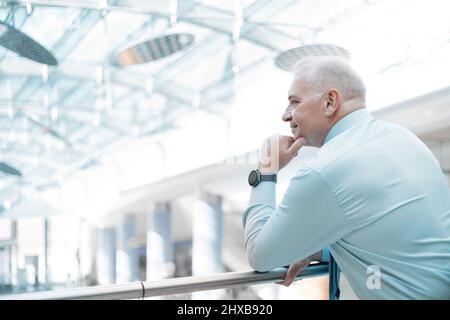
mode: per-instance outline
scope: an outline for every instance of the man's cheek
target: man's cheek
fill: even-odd
[[[304,132],[302,128],[300,127],[299,126],[295,132],[294,137],[293,137],[295,140],[303,136],[304,136]]]

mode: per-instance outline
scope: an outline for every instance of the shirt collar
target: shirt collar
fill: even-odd
[[[342,118],[337,122],[332,127],[327,134],[324,140],[324,144],[341,133],[359,123],[363,121],[373,119],[373,117],[366,108],[362,108],[354,111],[348,114]]]

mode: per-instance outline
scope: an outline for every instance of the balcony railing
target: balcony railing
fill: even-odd
[[[235,287],[277,282],[282,280],[287,270],[285,268],[281,268],[268,272],[261,273],[253,271],[247,271],[223,273],[208,275],[168,279],[159,281],[137,282],[121,284],[87,287],[72,289],[59,290],[7,295],[0,296],[0,300],[16,299],[23,300],[55,300],[78,299],[141,299],[149,297],[168,295]],[[319,263],[307,267],[298,275],[296,279],[301,279],[326,275],[328,274],[328,263]]]

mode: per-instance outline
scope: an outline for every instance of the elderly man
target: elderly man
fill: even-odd
[[[289,104],[281,119],[290,124],[293,136],[274,136],[264,141],[258,170],[250,172],[249,182],[252,186],[250,204],[243,214],[246,251],[250,265],[258,271],[265,271],[290,264],[283,283],[288,286],[298,273],[313,260],[335,261],[359,299],[450,299],[450,193],[448,185],[437,160],[420,140],[404,128],[374,119],[365,107],[365,86],[358,74],[343,60],[327,57],[302,59],[295,67],[294,78],[288,94]],[[279,206],[275,205],[275,191],[276,173],[294,158],[302,146],[312,146],[320,148],[315,158],[299,169],[293,178]]]

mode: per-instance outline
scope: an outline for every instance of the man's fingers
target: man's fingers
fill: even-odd
[[[304,265],[295,265],[291,268],[289,268],[287,273],[286,278],[292,283],[295,278],[300,271],[304,268]]]
[[[297,154],[302,147],[306,144],[306,139],[304,138],[300,138],[298,139],[292,143],[293,144],[289,147],[288,152],[292,154],[293,155],[297,155]]]
[[[288,286],[290,286],[294,281],[296,276],[300,270],[296,270],[294,273],[293,269],[290,268],[287,273],[283,281],[283,282],[279,283],[287,287]]]
[[[289,267],[287,272],[282,283],[281,281],[279,284],[286,286],[288,286],[292,284],[299,272],[305,268],[307,266],[303,263],[295,263]]]
[[[287,287],[291,285],[293,282],[295,278],[296,277],[286,277],[282,283],[281,284]]]

